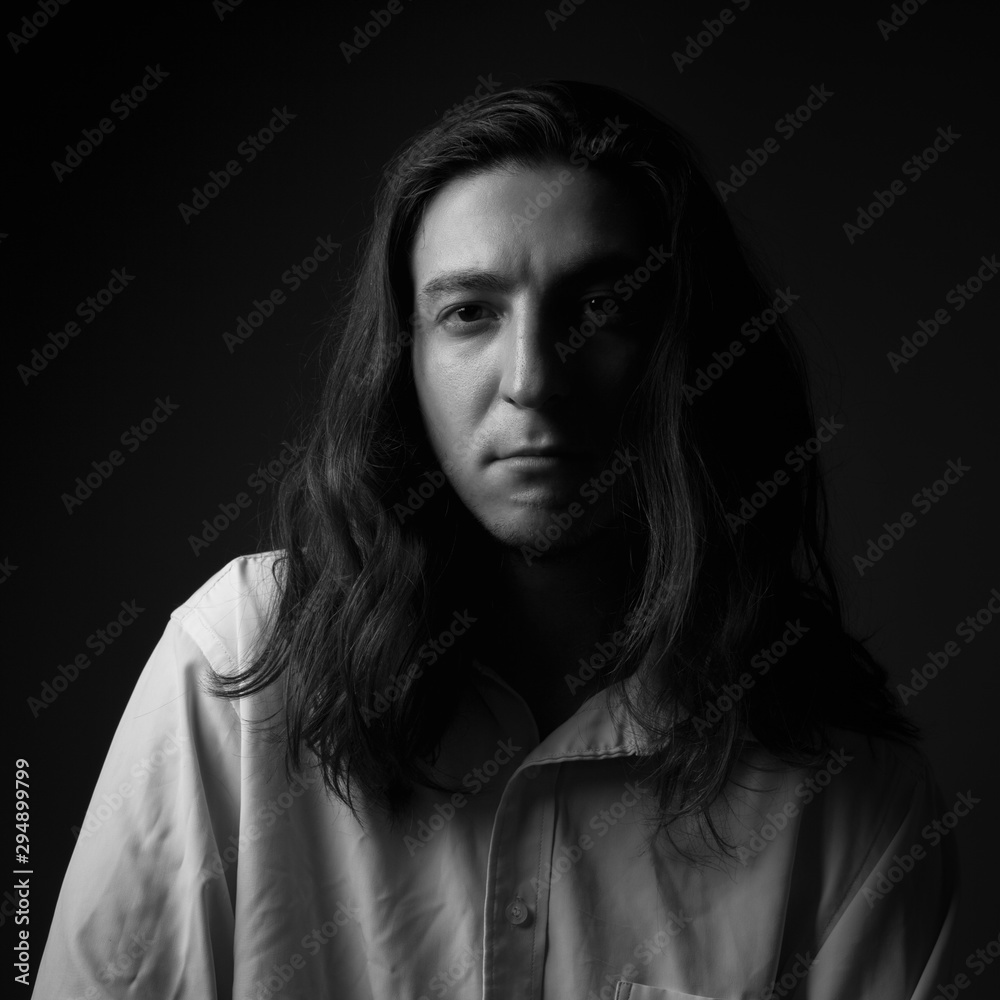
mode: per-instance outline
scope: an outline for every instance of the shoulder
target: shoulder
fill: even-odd
[[[921,907],[926,932],[935,938],[957,882],[952,838],[945,844],[935,831],[949,811],[928,759],[919,748],[890,739],[833,731],[831,754],[821,767],[808,773],[795,791],[804,808],[798,845],[803,857],[819,864],[818,897],[810,902],[818,917],[815,927],[816,941],[820,945],[846,917],[856,913],[858,926],[887,920],[893,911],[904,913],[913,906]],[[906,885],[894,894],[893,904],[874,913],[875,905],[895,886],[897,873]],[[852,926],[853,916],[843,926]]]
[[[869,872],[888,845],[901,837],[918,836],[921,827],[929,821],[938,805],[939,795],[930,764],[920,748],[894,740],[835,729],[829,733],[830,751],[820,766],[801,772],[793,796],[803,809],[804,821],[801,836],[810,846],[810,853],[821,858],[833,881],[850,883]]]
[[[283,559],[283,552],[275,550],[239,556],[223,566],[174,611],[171,617],[180,619],[192,613],[212,615],[213,610],[231,614],[234,605],[266,605],[277,591],[276,575]]]
[[[280,594],[283,554],[280,550],[241,556],[229,562],[203,584],[185,601],[172,612],[171,619],[198,643],[215,670],[230,673],[244,667],[267,627]]]
[[[931,981],[951,967],[950,951],[958,890],[958,861],[953,829],[978,800],[970,793],[944,799],[927,757],[918,748],[892,740],[837,731],[833,733],[833,751],[825,764],[805,777],[808,808],[802,809],[786,915],[792,949],[810,957],[809,986],[826,996],[909,997],[924,978]]]
[[[859,864],[868,846],[878,842],[890,828],[897,828],[913,810],[915,804],[925,809],[936,787],[930,763],[918,746],[881,736],[873,736],[831,727],[826,733],[827,753],[813,766],[796,766],[785,763],[753,741],[746,759],[751,766],[772,777],[772,805],[783,805],[787,816],[808,815],[818,844],[844,846]]]
[[[932,768],[927,758],[918,747],[889,738],[869,736],[842,730],[831,730],[830,735],[831,751],[825,762],[807,778],[804,798],[823,814],[823,828],[830,839],[848,841],[859,851],[867,844],[875,845],[885,836],[930,807],[936,791]]]
[[[799,862],[820,867],[828,881],[828,887],[851,885],[860,874],[869,871],[886,846],[905,831],[918,832],[937,808],[940,797],[930,764],[919,748],[891,739],[832,728],[827,734],[828,753],[814,766],[789,766],[758,746],[751,752],[747,761],[760,772],[761,799],[749,811],[751,828],[759,826],[758,819],[764,817],[763,840],[770,842],[772,835],[790,825],[797,830]]]

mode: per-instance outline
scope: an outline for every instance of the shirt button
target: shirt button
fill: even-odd
[[[514,897],[516,898],[505,907],[505,916],[509,923],[516,926],[523,924],[528,920],[530,913],[528,906],[521,897]]]

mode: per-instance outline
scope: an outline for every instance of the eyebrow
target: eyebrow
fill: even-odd
[[[458,292],[481,291],[506,292],[510,290],[510,282],[497,272],[472,268],[465,268],[439,274],[424,284],[417,297],[421,303],[428,304],[444,296]]]
[[[512,289],[512,281],[495,271],[473,268],[462,268],[439,274],[428,280],[416,295],[418,303],[427,306],[446,295],[464,292],[487,291],[506,293]],[[580,259],[557,277],[553,284],[554,289],[558,291],[569,285],[578,284],[599,278],[620,277],[626,272],[633,269],[645,259],[645,251],[641,254],[618,251]]]

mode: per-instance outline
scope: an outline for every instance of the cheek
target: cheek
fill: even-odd
[[[623,408],[645,372],[648,360],[648,352],[643,344],[628,342],[616,342],[611,339],[586,345],[583,350],[589,352],[582,358],[574,379],[576,392],[581,396],[590,400],[591,405],[605,412],[612,411],[617,412]]]
[[[429,439],[440,459],[445,452],[454,451],[457,443],[467,439],[478,426],[488,407],[489,393],[485,371],[474,356],[463,357],[459,352],[436,350],[434,344],[418,340],[414,343],[412,356],[415,388],[420,410]]]

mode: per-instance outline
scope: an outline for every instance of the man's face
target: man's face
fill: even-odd
[[[623,494],[637,456],[620,442],[622,414],[640,376],[659,321],[649,307],[658,296],[654,288],[666,272],[661,248],[651,246],[636,206],[620,188],[594,170],[571,170],[567,164],[556,163],[535,169],[511,167],[448,182],[427,205],[411,251],[415,322],[412,358],[416,390],[428,438],[454,490],[478,521],[497,539],[508,545],[530,545],[543,535],[555,550],[585,539],[597,525],[613,523],[613,493]]]

